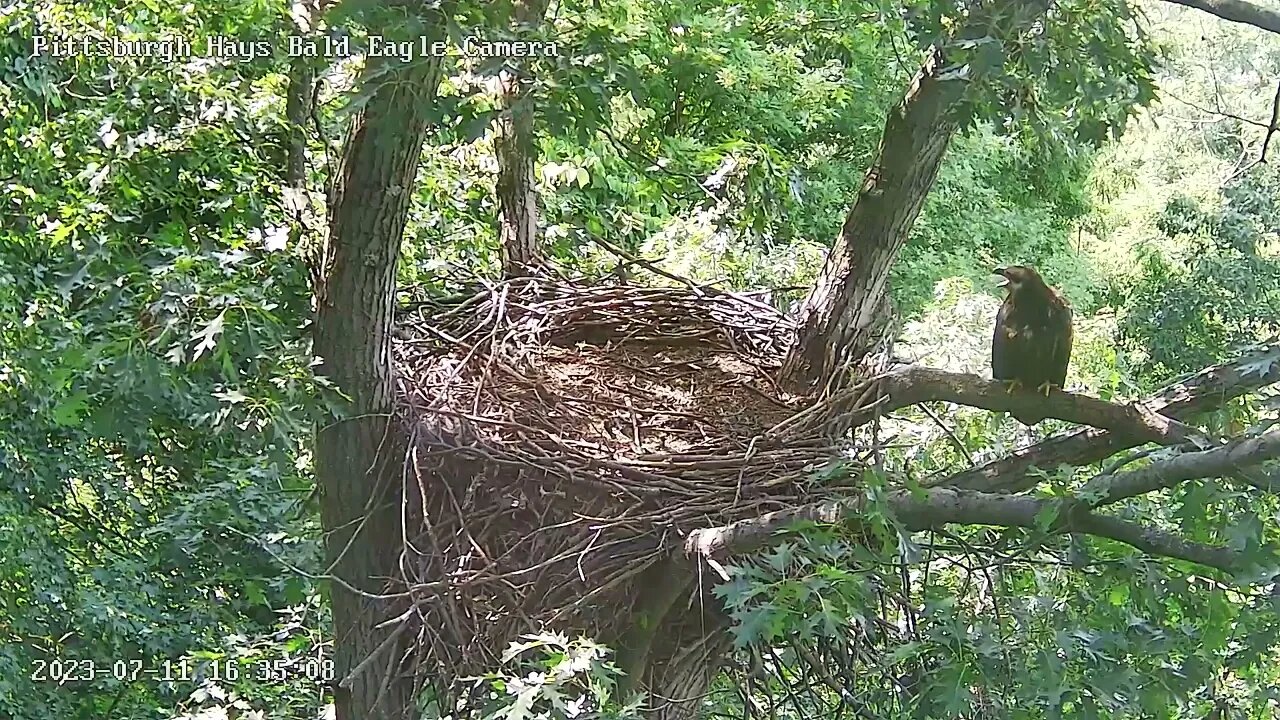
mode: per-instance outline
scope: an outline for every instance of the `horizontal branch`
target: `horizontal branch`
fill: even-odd
[[[933,488],[922,491],[895,491],[887,497],[888,508],[908,530],[917,531],[957,524],[1034,528],[1039,526],[1038,518],[1058,500],[1037,498],[1021,495],[998,495],[947,488]],[[684,552],[691,559],[709,557],[720,559],[752,552],[770,543],[777,532],[799,522],[807,521],[824,524],[856,524],[867,508],[866,498],[853,498],[778,511],[723,527],[695,530],[685,539]],[[1172,533],[1113,517],[1082,510],[1061,516],[1049,531],[1060,534],[1074,532],[1103,537],[1127,544],[1151,555],[1179,559],[1228,572],[1244,569],[1245,561],[1241,554],[1229,548],[1193,542]]]
[[[1095,429],[1087,429],[1052,438],[981,466],[928,481],[927,485],[965,488],[988,492],[1020,492],[1035,486],[1038,480],[1027,473],[1032,467],[1053,468],[1062,465],[1080,466],[1100,461],[1122,450],[1142,444],[1141,438]],[[1185,420],[1205,411],[1222,407],[1226,402],[1280,381],[1280,344],[1220,365],[1213,366],[1166,388],[1145,401],[1143,406],[1166,417]]]
[[[1251,25],[1275,33],[1280,33],[1280,12],[1243,0],[1166,0],[1169,2],[1200,10],[1229,21]]]
[[[1231,476],[1240,482],[1266,493],[1280,493],[1280,465],[1274,465],[1269,467],[1235,473]]]
[[[875,416],[927,401],[945,401],[995,411],[1042,415],[1116,432],[1145,441],[1168,445],[1183,442],[1200,434],[1197,430],[1138,405],[1118,405],[1085,395],[1055,390],[1047,396],[1028,390],[1010,392],[1007,383],[983,378],[973,374],[953,373],[918,365],[908,365],[836,393],[829,398],[779,425],[772,431],[785,433],[812,429],[819,424],[836,423],[843,427],[856,427],[871,421]]]
[[[1233,475],[1245,468],[1257,465],[1280,456],[1280,431],[1274,431],[1260,436],[1240,439],[1226,445],[1206,451],[1186,453],[1134,470],[1098,476],[1089,481],[1079,493],[1094,507],[1114,503],[1124,499],[1171,487],[1188,480]]]

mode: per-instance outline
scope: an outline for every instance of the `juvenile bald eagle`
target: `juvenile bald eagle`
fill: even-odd
[[[1033,268],[1025,266],[998,267],[992,272],[1003,277],[1001,285],[1009,291],[997,314],[992,344],[992,370],[994,379],[1008,381],[1011,388],[1034,389],[1048,396],[1052,387],[1063,388],[1070,359],[1073,338],[1072,309],[1056,290],[1048,286]],[[1032,426],[1044,419],[1044,415],[1014,414],[1017,421]]]

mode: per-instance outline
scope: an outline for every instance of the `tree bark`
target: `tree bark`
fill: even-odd
[[[709,605],[703,605],[684,612],[684,621],[678,626],[664,628],[664,652],[647,667],[650,703],[648,716],[654,720],[690,720],[704,716],[704,700],[712,682],[720,672],[723,660],[731,645],[728,618]],[[702,598],[694,598],[697,604],[721,602],[707,591]]]
[[[684,558],[676,557],[650,568],[644,577],[639,596],[629,611],[630,625],[624,636],[616,640],[618,666],[625,673],[620,690],[623,696],[642,691],[647,696],[646,715],[653,720],[688,720],[702,715],[702,702],[730,647],[729,619],[719,608],[720,601],[698,579]]]
[[[1275,10],[1242,0],[1166,0],[1169,2],[1193,8],[1212,14],[1229,21],[1251,25],[1275,33],[1280,33],[1280,12]]]
[[[495,143],[498,167],[497,191],[500,220],[501,263],[504,277],[510,278],[528,274],[540,264],[542,256],[538,231],[538,202],[535,171],[534,105],[530,79],[525,68],[518,67],[502,72],[503,110]],[[519,1],[514,5],[513,20],[518,28],[535,27],[541,23],[547,4],[546,0]]]
[[[290,69],[289,87],[287,93],[286,115],[288,120],[290,136],[287,153],[286,180],[289,186],[296,188],[305,188],[306,174],[306,135],[305,126],[312,113],[312,94],[315,81],[315,74],[308,58],[295,58]]]
[[[1196,439],[1206,439],[1200,431],[1138,404],[1120,405],[1084,395],[1057,390],[1047,396],[1031,391],[1011,393],[1003,382],[964,373],[951,373],[918,365],[908,365],[837,392],[770,429],[770,434],[810,433],[832,423],[844,428],[858,427],[884,414],[919,403],[938,400],[1014,414],[1032,412],[1125,435],[1137,441],[1173,445]]]
[[[989,70],[971,66],[966,77],[946,66],[947,40],[935,45],[901,101],[888,115],[877,154],[814,288],[799,310],[799,331],[778,375],[782,386],[797,393],[831,385],[878,343],[885,328],[884,316],[887,306],[886,281],[891,267],[923,205],[957,125],[950,110],[970,85]],[[1015,3],[995,4],[987,10],[973,8],[953,37],[1007,36],[1027,27],[1048,8],[1046,0],[1025,0]]]
[[[317,430],[314,470],[322,493],[322,517],[333,584],[331,588],[337,676],[335,699],[338,720],[397,720],[411,716],[410,684],[395,677],[401,650],[374,627],[383,617],[385,603],[377,598],[395,572],[401,544],[397,497],[399,460],[393,439],[390,343],[397,260],[428,122],[426,115],[440,78],[439,58],[402,65],[398,59],[369,61],[364,81],[377,84],[366,104],[352,118],[342,163],[330,193],[330,232],[323,255],[314,332],[315,351],[323,362],[318,371],[351,399],[346,416]]]
[[[888,272],[920,210],[936,175],[956,125],[947,116],[948,107],[963,93],[963,80],[942,78],[943,51],[936,47],[913,81],[903,100],[890,112],[875,159],[814,288],[800,309],[800,328],[781,370],[780,379],[788,388],[803,392],[814,388],[866,353],[875,343],[876,316],[881,312]]]
[[[1015,495],[991,494],[947,488],[931,488],[923,491],[893,490],[885,498],[883,504],[905,528],[913,532],[944,527],[951,524],[1035,528],[1054,534],[1080,533],[1117,540],[1153,556],[1181,559],[1229,573],[1249,567],[1252,561],[1245,552],[1223,545],[1214,545],[1191,541],[1171,531],[1114,516],[1095,513],[1079,504],[1075,508],[1060,499]],[[865,495],[843,500],[830,501],[773,512],[727,526],[695,530],[688,535],[684,547],[685,555],[692,560],[711,558],[724,562],[735,556],[754,551],[778,541],[778,531],[800,522],[858,525],[870,510],[872,502]],[[1042,520],[1047,512],[1054,512],[1056,518],[1045,528]]]

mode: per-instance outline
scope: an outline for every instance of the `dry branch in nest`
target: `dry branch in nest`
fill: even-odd
[[[555,280],[523,278],[481,288],[473,294],[422,304],[400,318],[395,354],[400,410],[411,437],[404,492],[418,505],[407,522],[407,571],[421,635],[418,645],[431,672],[466,673],[491,670],[508,641],[548,623],[610,642],[624,632],[639,574],[671,553],[691,530],[732,523],[823,497],[810,478],[841,456],[820,429],[773,438],[765,433],[797,413],[800,401],[781,392],[772,381],[794,328],[784,315],[745,296],[697,288],[587,287]],[[435,677],[439,690],[447,690],[452,677]]]

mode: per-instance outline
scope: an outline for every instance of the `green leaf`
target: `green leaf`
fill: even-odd
[[[482,111],[473,117],[465,121],[460,128],[459,133],[464,143],[470,143],[474,142],[484,135],[487,130],[496,116],[497,112],[492,110],[487,111]]]
[[[193,338],[199,341],[194,350],[191,360],[196,361],[207,351],[213,350],[217,345],[218,338],[223,331],[226,312],[225,310],[220,313],[197,334]]]
[[[1034,518],[1035,527],[1042,532],[1048,532],[1058,519],[1062,507],[1060,502],[1054,501],[1052,502],[1046,502],[1043,506],[1036,514]]]
[[[78,391],[58,402],[51,412],[51,419],[56,425],[67,427],[79,425],[87,404],[88,396],[84,391]]]

